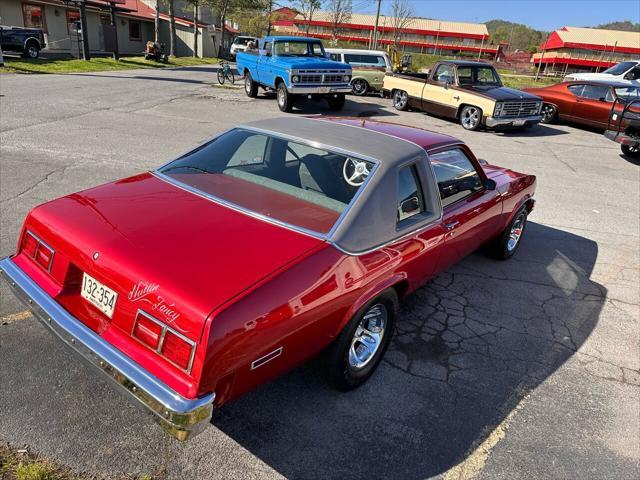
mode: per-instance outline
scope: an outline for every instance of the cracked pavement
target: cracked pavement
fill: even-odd
[[[90,475],[150,474],[159,478],[480,478],[565,478],[632,478],[640,476],[640,167],[620,156],[618,146],[596,132],[565,125],[544,126],[518,133],[467,132],[452,122],[416,112],[395,112],[388,101],[372,96],[348,100],[344,114],[368,116],[448,133],[466,141],[479,158],[538,175],[537,201],[520,250],[512,261],[496,262],[479,251],[428,283],[403,303],[395,338],[380,368],[366,386],[344,395],[325,386],[313,361],[215,412],[211,427],[186,445],[167,438],[158,427],[76,360],[25,311],[2,284],[0,291],[0,441],[22,446]],[[0,75],[0,221],[0,255],[12,254],[21,223],[30,208],[52,198],[155,167],[236,123],[281,115],[272,99],[247,99],[242,92],[211,87],[216,74],[212,66],[172,70],[117,72],[77,75]],[[311,113],[329,114],[321,104],[311,106]]]

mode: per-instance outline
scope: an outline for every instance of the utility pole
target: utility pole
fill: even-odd
[[[539,62],[535,77],[535,81],[537,82],[539,78],[540,71],[544,58],[548,41],[551,34],[552,33],[549,33],[543,45],[542,53]]]
[[[115,10],[115,3],[110,3],[111,7],[110,11],[111,17],[111,23],[113,27],[114,31],[114,49],[112,53],[114,60],[119,60],[119,50],[117,30],[117,20]],[[83,38],[84,36],[84,29],[83,31]]]
[[[89,47],[89,41],[87,27],[86,9],[85,0],[80,0],[79,3],[80,17],[82,37],[82,55],[84,60],[90,60],[91,57]]]
[[[373,34],[373,40],[372,49],[376,50],[377,44],[377,35],[379,19],[381,6],[381,1],[383,0],[377,0],[377,8],[375,24]]]

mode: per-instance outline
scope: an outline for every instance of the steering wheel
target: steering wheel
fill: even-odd
[[[343,176],[346,182],[350,185],[357,187],[363,184],[370,172],[369,167],[367,162],[358,160],[348,157],[343,166]]]

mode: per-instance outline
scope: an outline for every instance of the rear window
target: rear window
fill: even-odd
[[[372,172],[375,163],[361,159],[277,137],[244,129],[234,129],[161,168],[159,172],[187,186],[249,211],[301,228],[324,234],[328,233]]]

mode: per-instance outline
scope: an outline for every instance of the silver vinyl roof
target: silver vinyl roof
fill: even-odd
[[[351,254],[361,254],[378,248],[395,240],[440,218],[442,209],[434,175],[425,150],[415,143],[390,135],[350,125],[325,120],[288,116],[243,124],[237,127],[256,130],[345,154],[374,162],[376,166],[329,234],[328,239],[340,249]],[[398,194],[398,169],[407,165],[414,165],[422,183],[425,208],[424,213],[414,216],[407,226],[399,229],[397,222]]]

